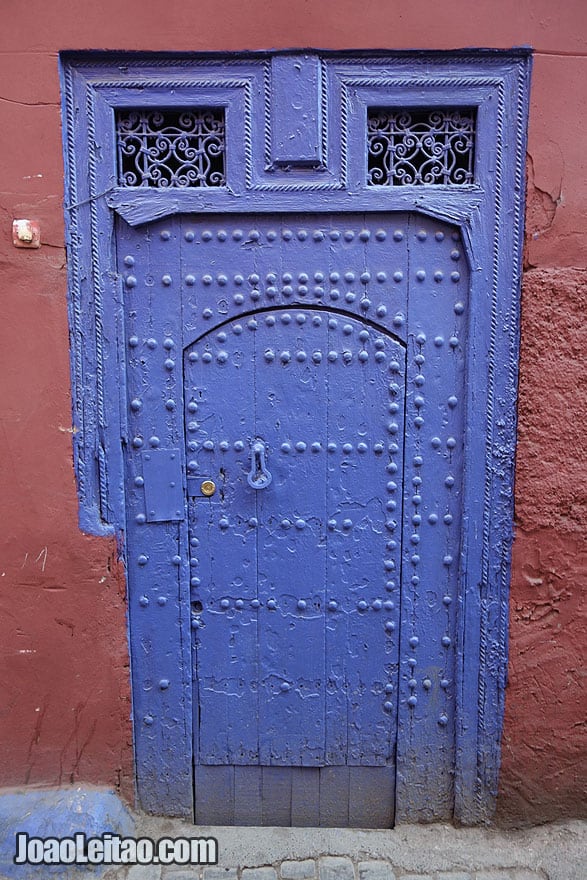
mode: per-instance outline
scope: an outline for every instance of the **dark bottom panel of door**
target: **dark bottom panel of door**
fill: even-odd
[[[223,765],[211,766],[197,765],[195,769],[195,823],[207,825],[389,828],[393,826],[394,808],[395,767],[331,766],[321,768],[264,766],[260,767]]]

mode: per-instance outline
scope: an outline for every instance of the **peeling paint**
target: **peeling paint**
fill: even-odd
[[[557,210],[562,201],[562,194],[560,188],[562,184],[562,179],[557,193],[553,194],[540,188],[535,182],[534,163],[532,156],[528,154],[526,170],[526,184],[527,188],[524,263],[524,269],[532,268],[529,253],[529,241],[535,241],[551,229],[555,220]]]

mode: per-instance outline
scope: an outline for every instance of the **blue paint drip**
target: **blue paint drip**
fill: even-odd
[[[46,877],[53,876],[66,880],[78,880],[89,873],[99,877],[110,866],[76,865],[30,865],[14,863],[16,835],[23,832],[32,837],[72,837],[77,833],[84,833],[86,838],[99,837],[106,833],[128,836],[134,833],[134,822],[126,808],[113,791],[78,788],[73,789],[37,790],[0,794],[0,875],[19,880],[42,880]]]

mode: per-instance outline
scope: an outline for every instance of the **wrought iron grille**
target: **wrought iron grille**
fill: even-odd
[[[472,183],[474,178],[474,158],[476,113],[474,108],[417,108],[411,109],[369,108],[367,124],[368,134],[368,185],[375,186],[436,185],[460,185]]]
[[[223,108],[199,108],[194,110],[159,109],[155,110],[133,109],[117,112],[116,121],[118,152],[118,170],[119,182],[122,186],[135,187],[220,187],[225,185],[225,121]]]

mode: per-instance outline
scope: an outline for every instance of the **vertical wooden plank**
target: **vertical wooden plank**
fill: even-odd
[[[464,357],[469,309],[469,272],[458,229],[437,221],[412,214],[407,232],[410,258],[409,324],[410,328],[406,407],[406,464],[403,574],[402,657],[400,684],[398,755],[398,799],[404,816],[425,821],[450,819],[454,805],[456,611],[458,603],[464,436]]]
[[[326,314],[297,305],[288,310],[276,310],[257,317],[255,365],[256,434],[267,447],[267,465],[273,477],[268,488],[250,492],[257,494],[259,553],[258,557],[259,615],[263,635],[260,644],[260,761],[267,765],[295,765],[318,766],[324,758],[324,587],[325,553],[324,535],[325,436],[326,417],[324,372],[325,366]],[[285,275],[296,290],[307,290],[312,259],[317,262],[317,244],[295,217],[290,217],[290,230],[279,251],[280,267],[268,247],[259,254],[258,277]]]
[[[395,747],[401,546],[401,510],[403,410],[405,350],[401,344],[371,324],[347,315],[332,315],[329,321],[328,406],[329,441],[327,563],[328,607],[330,614],[327,635],[328,698],[329,702],[327,748],[331,763],[378,765],[386,764]],[[377,238],[383,217],[346,216],[343,234],[339,229],[331,247],[331,276],[337,278],[346,303],[360,299],[366,312],[371,308],[371,283],[390,260],[390,250],[400,250],[399,258],[405,255],[389,234],[384,236],[392,242],[385,248]]]
[[[196,765],[194,782],[195,796],[195,824],[221,825],[234,825],[234,767],[222,765],[210,766]]]
[[[291,811],[292,777],[291,768],[283,767],[262,767],[262,825],[291,826]]]
[[[348,827],[349,817],[349,768],[345,766],[329,766],[320,769],[320,827]]]
[[[255,763],[258,759],[257,660],[257,551],[255,498],[245,481],[249,439],[254,429],[254,388],[247,370],[240,369],[243,355],[253,361],[254,333],[243,333],[241,322],[233,321],[222,329],[206,335],[185,351],[185,397],[186,451],[190,520],[190,575],[192,607],[198,626],[196,654],[200,712],[198,758],[204,763]],[[203,497],[200,486],[203,480],[213,480],[217,489],[211,497]],[[210,267],[218,257],[218,251],[209,247]],[[221,252],[222,261],[227,261],[226,251]]]
[[[291,824],[295,827],[315,827],[320,825],[320,768],[300,767],[302,768],[291,768]]]
[[[234,825],[259,826],[263,824],[262,811],[262,768],[255,766],[234,766]]]
[[[367,828],[391,828],[393,824],[394,806],[395,766],[385,767],[349,767],[349,826]]]
[[[185,815],[191,812],[192,790],[190,750],[185,737],[191,734],[191,693],[184,683],[189,674],[182,666],[189,652],[181,649],[187,635],[185,599],[183,595],[185,548],[177,522],[149,522],[144,486],[150,475],[144,468],[144,455],[177,449],[182,429],[182,364],[174,352],[181,349],[181,311],[178,306],[164,310],[161,300],[170,286],[177,304],[180,298],[177,276],[179,220],[169,218],[139,230],[132,230],[118,223],[119,268],[124,284],[125,336],[124,345],[126,381],[116,393],[122,393],[121,405],[127,426],[125,453],[126,536],[128,543],[127,566],[133,685],[133,705],[138,785],[141,804],[145,809],[163,810],[170,815]],[[180,502],[177,519],[183,517],[185,500],[182,491]],[[154,488],[155,500],[159,500],[161,486]],[[167,399],[174,402],[173,410],[165,406]],[[161,280],[168,275],[171,280],[169,286]]]

